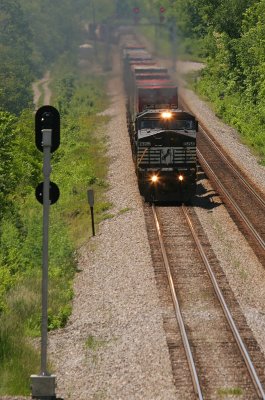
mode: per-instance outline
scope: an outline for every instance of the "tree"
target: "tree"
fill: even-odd
[[[25,16],[22,11],[17,0],[1,0],[0,7],[0,52],[1,56],[0,73],[1,88],[0,93],[0,109],[5,110],[17,114],[24,108],[29,106],[32,98],[32,93],[30,88],[32,79],[31,48],[30,47],[30,31]]]
[[[1,162],[0,167],[0,202],[1,206],[0,211],[0,220],[3,215],[5,211],[6,207],[8,203],[8,196],[15,188],[17,181],[16,176],[16,172],[13,167],[13,155],[14,143],[16,118],[8,112],[0,112],[0,158]]]

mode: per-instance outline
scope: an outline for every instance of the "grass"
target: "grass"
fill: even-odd
[[[234,388],[220,388],[217,390],[217,394],[222,397],[233,396],[242,396],[243,394],[243,389],[236,387]]]
[[[85,342],[85,346],[86,348],[95,352],[96,351],[100,348],[105,346],[108,342],[108,341],[94,337],[93,335],[89,335]]]
[[[35,350],[26,342],[22,340],[18,332],[14,333],[13,334],[12,338],[5,338],[1,330],[1,347],[4,348],[5,344],[8,343],[8,360],[2,357],[2,362],[0,368],[1,381],[0,382],[0,396],[8,394],[11,395],[29,395],[29,379],[31,374],[34,370],[38,371],[40,363],[39,357]],[[20,362],[22,358],[23,363]]]
[[[29,395],[29,378],[33,371],[38,371],[40,363],[39,353],[32,346],[27,338],[23,322],[24,318],[28,317],[28,312],[31,307],[36,307],[40,304],[35,305],[36,299],[32,292],[28,293],[28,287],[21,285],[19,289],[14,290],[13,293],[9,293],[8,299],[10,312],[0,316],[0,377],[0,396],[5,394],[14,395],[18,394],[25,395]]]
[[[107,341],[103,339],[94,337],[93,335],[89,335],[85,342],[85,348],[90,351],[90,358],[93,364],[97,364],[98,360],[98,356],[97,351],[108,344],[108,341]]]
[[[121,215],[126,213],[132,210],[131,209],[130,207],[126,207],[122,209],[118,212],[118,215]]]
[[[104,213],[106,214],[102,214],[101,218],[102,222],[104,220],[111,219],[115,217],[115,214],[109,213]]]
[[[234,267],[237,269],[242,280],[246,280],[248,277],[248,272],[243,268],[245,267],[241,266],[241,262],[238,260],[234,260],[233,263]]]

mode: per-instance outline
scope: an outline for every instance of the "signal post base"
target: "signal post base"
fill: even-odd
[[[55,387],[56,389],[56,376],[54,375],[47,375],[49,376],[41,375],[31,375],[31,385],[32,399],[47,400],[56,400]]]

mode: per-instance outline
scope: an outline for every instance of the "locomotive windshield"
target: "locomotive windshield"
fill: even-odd
[[[140,129],[143,130],[163,129],[164,130],[194,130],[196,129],[195,125],[195,121],[191,120],[182,120],[171,118],[173,119],[162,120],[164,119],[144,119],[140,121]]]

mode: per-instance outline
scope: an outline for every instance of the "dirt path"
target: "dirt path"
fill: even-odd
[[[47,71],[42,79],[32,84],[34,96],[33,101],[36,109],[37,107],[44,105],[50,105],[51,95],[51,91],[49,87],[49,85],[51,80],[50,75],[50,71]],[[40,100],[43,92],[44,96],[42,101],[41,102],[43,104],[40,104]]]

